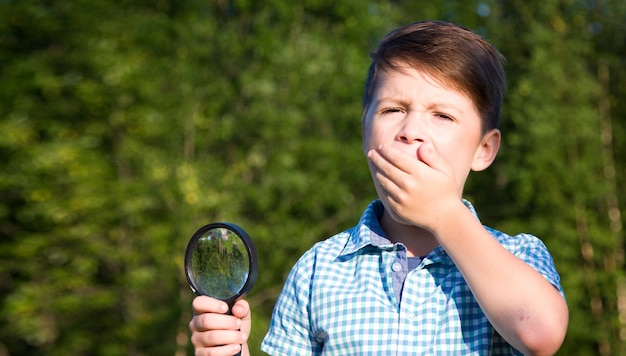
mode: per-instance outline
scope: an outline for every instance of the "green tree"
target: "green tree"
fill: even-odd
[[[170,107],[162,92],[172,85],[167,75],[175,50],[158,44],[170,42],[172,30],[163,21],[173,14],[158,9],[159,4],[147,6],[136,5],[131,12],[121,4],[73,1],[56,4],[32,1],[2,3],[2,79],[6,84],[1,88],[3,134],[0,150],[3,160],[2,191],[2,315],[1,339],[11,353],[83,354],[174,353],[181,309],[179,267],[170,252],[180,247],[180,223],[169,216],[177,189],[168,167],[176,158],[174,148],[178,122],[169,118]]]

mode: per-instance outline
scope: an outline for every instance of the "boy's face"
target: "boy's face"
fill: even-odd
[[[443,85],[422,71],[406,66],[399,70],[381,71],[374,95],[363,117],[363,143],[365,153],[383,144],[393,146],[417,160],[421,160],[417,149],[422,145],[429,145],[449,166],[454,176],[460,198],[465,182],[470,170],[481,170],[487,168],[495,158],[500,143],[500,133],[496,128],[483,135],[481,119],[472,100],[462,92]],[[375,168],[370,165],[370,170],[374,173]]]

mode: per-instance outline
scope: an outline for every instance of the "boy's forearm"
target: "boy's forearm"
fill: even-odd
[[[439,242],[453,260],[464,277],[483,311],[494,327],[510,344],[526,354],[538,355],[555,353],[563,342],[568,322],[568,310],[564,299],[557,290],[545,278],[529,265],[509,252],[497,242],[463,204],[459,204],[444,216],[451,217],[449,221],[443,220],[433,231]]]

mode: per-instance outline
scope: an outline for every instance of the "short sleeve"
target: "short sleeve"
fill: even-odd
[[[321,353],[322,346],[312,335],[310,325],[310,309],[309,296],[314,260],[314,254],[312,250],[303,255],[290,272],[275,306],[269,330],[265,337],[261,346],[261,350],[271,355],[301,355],[305,354],[312,355]]]
[[[552,257],[544,243],[538,238],[529,234],[522,233],[514,237],[515,245],[512,252],[519,258],[539,272],[547,280],[564,296],[564,292],[560,283],[560,277],[557,271]]]

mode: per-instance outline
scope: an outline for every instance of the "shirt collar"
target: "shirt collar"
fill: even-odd
[[[349,231],[350,236],[340,255],[344,256],[354,253],[367,246],[372,246],[381,249],[389,250],[394,249],[394,246],[385,234],[379,223],[379,219],[382,215],[384,211],[384,207],[381,201],[377,199],[370,203],[362,215],[357,225]],[[427,258],[432,260],[449,259],[446,252],[439,246],[429,253]],[[477,219],[479,219],[475,209],[469,201],[462,199],[463,203]]]

